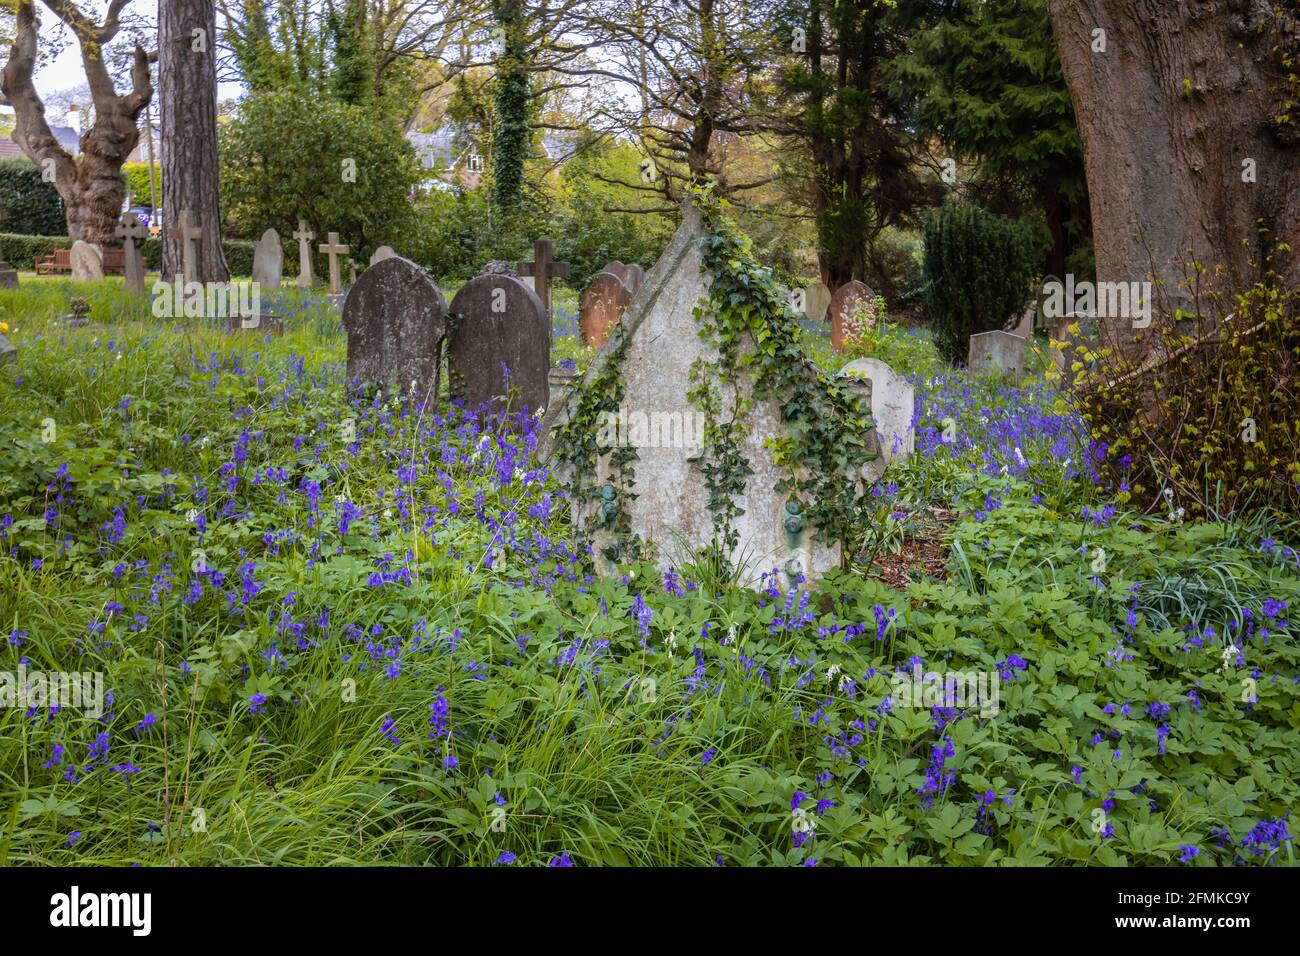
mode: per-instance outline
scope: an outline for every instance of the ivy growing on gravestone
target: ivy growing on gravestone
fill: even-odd
[[[860,478],[862,466],[876,459],[868,440],[874,424],[856,394],[819,370],[805,355],[796,319],[770,268],[760,266],[753,257],[752,244],[723,213],[724,205],[703,193],[697,200],[711,234],[702,238],[703,267],[713,275],[709,297],[696,307],[700,336],[719,352],[716,363],[695,362],[691,374],[693,386],[687,396],[705,415],[704,443],[696,461],[704,477],[716,548],[731,556],[739,542],[734,520],[742,513],[738,503],[752,470],[742,451],[753,402],[771,399],[781,404],[781,418],[788,434],[771,441],[775,464],[785,472],[775,490],[797,498],[817,540],[827,543],[848,540],[867,515]],[[607,355],[580,389],[569,419],[557,428],[552,442],[558,460],[572,470],[569,492],[576,510],[600,500],[593,518],[616,538],[604,555],[615,562],[643,557],[642,545],[631,532],[624,503],[634,499],[632,463],[638,459],[635,447],[601,445],[603,416],[617,414],[623,398],[622,362],[631,337],[622,321],[612,332]],[[606,454],[611,478],[607,484],[598,480],[598,463]],[[735,387],[743,374],[753,378],[753,388],[747,394]]]
[[[704,447],[698,459],[706,481],[716,538],[732,553],[738,541],[733,522],[740,512],[736,502],[752,472],[741,451],[753,403],[770,399],[779,403],[787,435],[769,440],[776,465],[785,472],[776,489],[798,500],[817,540],[827,543],[849,540],[866,515],[860,478],[862,466],[877,458],[868,441],[874,424],[856,394],[817,368],[804,351],[796,318],[771,269],[755,261],[751,242],[725,214],[725,203],[702,191],[696,199],[710,233],[702,241],[703,266],[712,276],[709,298],[696,307],[700,336],[718,351],[717,362],[692,367],[693,391],[688,395],[705,413]],[[746,399],[736,387],[742,373],[753,380],[752,396]],[[729,409],[722,407],[726,393],[735,396]],[[724,391],[714,381],[731,387]]]

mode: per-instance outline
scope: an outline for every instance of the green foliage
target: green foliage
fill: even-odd
[[[947,580],[920,578],[898,592],[851,572],[830,575],[794,621],[784,600],[727,587],[720,567],[682,587],[643,562],[605,579],[565,553],[570,517],[550,479],[509,475],[530,468],[522,443],[404,405],[358,398],[346,385],[338,319],[292,320],[285,336],[233,337],[189,324],[134,320],[121,285],[48,282],[0,292],[0,310],[21,352],[0,375],[0,619],[0,670],[100,672],[115,701],[102,721],[72,708],[28,720],[22,708],[0,708],[0,772],[9,796],[0,823],[0,865],[490,865],[507,849],[524,865],[544,865],[563,851],[578,865],[774,865],[1169,866],[1195,845],[1193,866],[1296,865],[1294,844],[1251,841],[1259,822],[1286,816],[1300,801],[1300,691],[1293,611],[1300,599],[1292,525],[1156,522],[1137,514],[1077,515],[1070,499],[1033,501],[1025,481],[919,455],[896,478],[907,492],[943,473],[956,523]],[[924,672],[981,674],[999,679],[999,708],[907,706],[894,677],[918,659]],[[92,327],[71,330],[51,324],[74,292],[88,298]],[[737,289],[736,306],[767,309],[767,287]],[[997,420],[1013,409],[988,392],[973,399]],[[446,704],[446,736],[429,739],[437,698]],[[372,583],[381,568],[410,571],[410,582]],[[417,473],[400,496],[393,472],[410,463]],[[949,742],[942,787],[928,771]],[[1035,467],[1054,468],[1050,442],[1033,455]],[[345,502],[362,513],[345,532],[339,521]],[[808,830],[795,831],[791,807],[807,811]],[[102,733],[107,760],[85,757]],[[761,279],[737,264],[723,273]],[[1111,833],[1096,832],[1102,804]]]
[[[918,24],[910,39],[909,49],[890,63],[891,80],[899,96],[912,102],[917,121],[924,130],[959,150],[959,155],[979,158],[984,176],[1026,182],[1038,196],[1052,191],[1076,202],[1086,199],[1082,154],[1071,98],[1065,83],[1044,0],[993,0],[979,4],[916,3]]]
[[[920,297],[923,286],[923,241],[920,231],[886,226],[868,246],[866,254],[866,267],[863,280],[875,291],[892,303],[911,304]]]
[[[771,271],[754,260],[751,243],[724,214],[722,205],[704,198],[701,210],[712,233],[702,241],[703,265],[712,276],[709,297],[697,307],[701,338],[718,350],[717,363],[696,362],[690,398],[705,414],[705,446],[700,456],[715,530],[715,547],[731,557],[739,541],[733,522],[739,513],[737,501],[751,472],[740,447],[751,427],[747,417],[754,401],[777,400],[789,436],[772,440],[775,463],[786,471],[775,489],[799,502],[817,540],[830,542],[846,540],[862,516],[862,496],[856,487],[862,466],[876,457],[868,448],[866,436],[872,427],[869,414],[852,391],[811,363],[800,344],[799,328],[788,298],[778,286]],[[724,408],[715,380],[736,385],[742,366],[753,381],[752,398],[739,397],[730,408]]]
[[[44,180],[40,167],[24,160],[0,160],[0,225],[5,232],[41,236],[67,236],[67,227],[63,203],[54,185]]]
[[[924,274],[927,304],[938,349],[949,362],[960,363],[967,357],[969,336],[1002,328],[1009,317],[1024,306],[1031,293],[1031,284],[1037,273],[1038,252],[1032,227],[986,211],[974,205],[950,201],[925,218]]]
[[[133,205],[148,206],[151,200],[150,173],[150,166],[148,162],[124,164],[122,171],[127,190]],[[154,168],[154,188],[157,192],[157,198],[161,201],[161,184],[162,170],[160,165]]]
[[[252,95],[241,103],[237,115],[221,128],[222,197],[228,231],[239,238],[256,239],[269,226],[289,237],[302,216],[322,239],[328,230],[337,231],[359,261],[365,261],[380,244],[399,246],[412,217],[411,195],[421,177],[414,151],[397,125],[378,119],[364,108],[303,96],[291,90]],[[346,181],[347,161],[355,161],[355,182]]]
[[[1181,507],[1190,515],[1215,517],[1267,508],[1291,514],[1300,513],[1300,423],[1294,411],[1300,398],[1300,290],[1289,287],[1272,272],[1266,279],[1231,299],[1232,306],[1223,309],[1218,293],[1198,297],[1192,316],[1177,324],[1161,322],[1152,367],[1135,367],[1129,362],[1102,362],[1106,374],[1080,372],[1081,407],[1096,437],[1111,446],[1106,462],[1116,482],[1123,481],[1134,501],[1166,512]],[[1093,357],[1104,359],[1110,354],[1100,347],[1095,355],[1067,350],[1066,361],[1083,366]]]
[[[56,250],[70,248],[71,242],[67,236],[19,235],[0,233],[0,260],[8,262],[17,269],[23,271],[33,271],[35,259],[48,255]]]
[[[523,191],[524,165],[531,150],[532,134],[533,100],[527,60],[527,20],[522,0],[492,0],[493,19],[499,26],[505,44],[496,61],[493,161],[494,204],[504,218],[518,203]]]

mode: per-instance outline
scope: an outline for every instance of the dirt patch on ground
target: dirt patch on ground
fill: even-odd
[[[912,514],[904,523],[907,529],[900,547],[888,554],[877,554],[868,565],[869,554],[861,554],[854,564],[854,568],[869,578],[877,580],[894,590],[904,591],[910,583],[929,578],[941,581],[946,580],[952,526],[957,522],[959,515],[944,508],[931,507]]]

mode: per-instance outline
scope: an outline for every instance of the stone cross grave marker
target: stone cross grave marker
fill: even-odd
[[[315,282],[315,274],[312,256],[311,242],[315,239],[315,233],[309,229],[305,221],[300,219],[297,230],[291,235],[299,244],[299,273],[296,280],[296,285],[301,289],[310,289]]]
[[[347,338],[347,378],[377,385],[386,391],[411,391],[437,400],[441,351],[447,328],[447,304],[439,287],[415,263],[394,255],[367,269],[350,288],[343,306],[342,319]]]
[[[280,237],[275,228],[268,228],[255,246],[252,273],[252,282],[256,284],[263,295],[278,293],[282,282],[284,250]]]
[[[605,341],[633,298],[633,293],[619,276],[612,272],[604,271],[597,274],[583,293],[580,304],[580,322],[584,343],[590,347],[599,348]]]
[[[870,406],[884,466],[905,459],[915,451],[915,387],[881,359],[870,357],[848,362],[837,375],[852,387],[870,392]]]
[[[120,224],[115,228],[115,234],[123,243],[125,273],[124,284],[129,291],[142,295],[146,294],[143,259],[136,245],[136,241],[143,241],[148,235],[147,229],[134,213],[128,212],[123,214]]]
[[[1014,334],[999,330],[971,335],[969,342],[968,366],[971,374],[978,376],[1000,376],[1013,383],[1019,383],[1023,376],[1025,344],[1026,340]]]
[[[88,243],[82,240],[78,240],[73,243],[70,256],[72,280],[81,282],[100,281],[104,279],[103,257],[102,250],[96,245]]]
[[[386,259],[395,257],[397,254],[390,246],[384,245],[375,250],[370,259],[369,265],[373,267]]]
[[[178,224],[180,229],[182,244],[182,269],[185,282],[197,282],[199,275],[199,255],[198,244],[202,239],[204,232],[202,226],[195,224],[192,210],[185,209],[181,212]]]
[[[467,411],[498,413],[508,408],[509,412],[535,414],[548,407],[549,397],[551,319],[537,294],[518,279],[502,274],[480,274],[460,288],[449,308],[457,323],[449,338],[448,359],[453,397],[462,402]]]
[[[522,261],[518,263],[518,270],[521,277],[532,277],[534,290],[541,301],[548,317],[552,314],[550,292],[550,278],[567,278],[570,273],[570,265],[566,262],[558,262],[554,260],[552,243],[547,240],[536,240],[534,244],[534,261]]]
[[[708,488],[698,460],[705,414],[686,397],[693,389],[692,368],[698,360],[707,368],[716,368],[717,351],[700,337],[696,306],[709,292],[712,277],[703,269],[699,241],[706,233],[699,211],[688,207],[678,231],[645,278],[644,284],[585,374],[584,382],[547,410],[538,452],[561,480],[600,490],[599,500],[573,502],[579,523],[592,532],[601,573],[610,573],[625,554],[624,543],[605,515],[626,519],[631,533],[656,546],[658,567],[665,570],[689,560],[691,550],[710,545],[714,533]],[[744,421],[739,453],[752,470],[735,502],[740,512],[734,523],[740,541],[734,557],[746,586],[759,587],[763,574],[777,568],[781,586],[789,587],[798,574],[810,579],[840,565],[841,545],[816,542],[805,514],[808,502],[776,489],[784,475],[766,441],[788,435],[777,398],[754,400]],[[603,451],[592,475],[574,476],[570,465],[559,458],[562,426],[575,420],[575,412],[588,383],[605,374],[622,351],[617,371],[623,394],[616,427],[608,418],[594,423],[591,438],[611,453],[614,447],[637,447],[629,481],[623,482]],[[735,383],[712,379],[723,408],[733,408],[736,394],[752,399],[754,381],[743,367]]]
[[[861,307],[866,310],[867,331],[875,328],[875,294],[867,285],[857,280],[851,280],[838,288],[832,296],[828,308],[831,325],[831,343],[834,351],[843,351],[846,335],[845,322],[853,318],[855,311]]]
[[[329,294],[335,296],[342,295],[341,269],[339,258],[347,255],[350,251],[350,247],[341,243],[338,232],[329,232],[327,243],[320,245],[319,251],[327,256],[329,261]]]

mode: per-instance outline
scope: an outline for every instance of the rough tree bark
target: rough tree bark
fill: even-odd
[[[1193,261],[1220,275],[1204,277],[1221,289],[1242,290],[1261,278],[1265,253],[1280,241],[1300,250],[1300,112],[1284,104],[1296,99],[1294,68],[1283,65],[1300,47],[1300,29],[1295,0],[1047,0],[1053,27],[1078,120],[1090,193],[1098,281],[1154,281],[1156,317],[1146,333],[1132,329],[1132,320],[1114,319],[1106,323],[1120,355],[1138,359],[1156,340],[1155,330],[1177,308],[1191,310],[1195,299],[1182,285]],[[1293,251],[1270,262],[1285,282],[1300,283],[1300,257]]]
[[[15,37],[0,82],[5,97],[15,111],[14,140],[32,162],[53,173],[53,183],[64,202],[69,236],[105,246],[119,245],[115,233],[126,192],[120,169],[139,141],[138,116],[153,96],[148,54],[136,44],[130,93],[118,95],[103,58],[102,49],[114,39],[120,28],[119,15],[129,0],[111,0],[102,26],[93,22],[70,0],[46,0],[46,6],[68,26],[77,38],[95,110],[95,122],[80,138],[81,157],[74,159],[56,140],[45,118],[45,108],[32,82],[38,49],[39,20],[33,0],[18,0],[15,9]]]
[[[216,106],[217,91],[216,68],[217,41],[214,0],[159,0],[159,92],[162,136],[161,153],[164,210],[163,257],[164,275],[173,276],[183,271],[183,243],[179,221],[182,210],[189,209],[204,233],[198,249],[198,276],[186,276],[186,281],[225,282],[230,277],[221,242]]]

